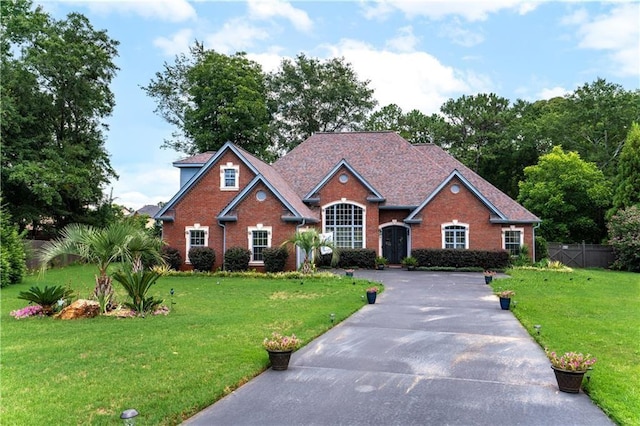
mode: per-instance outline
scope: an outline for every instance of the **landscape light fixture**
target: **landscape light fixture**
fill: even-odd
[[[123,421],[124,426],[134,426],[136,422],[136,417],[137,417],[139,413],[134,409],[128,409],[124,411],[123,411],[120,417]]]
[[[534,326],[535,330],[536,330],[538,335],[540,335],[540,333],[541,325],[537,324],[535,325]]]
[[[330,315],[330,319],[331,323],[334,323],[335,319],[335,313],[331,313]]]

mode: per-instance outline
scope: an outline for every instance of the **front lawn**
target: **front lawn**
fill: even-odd
[[[124,409],[134,408],[140,413],[138,424],[177,424],[204,408],[261,372],[268,366],[268,355],[260,344],[273,330],[288,334],[294,333],[306,343],[331,327],[330,315],[334,312],[336,324],[362,307],[368,281],[341,277],[326,279],[273,279],[187,276],[161,278],[149,294],[163,298],[170,305],[170,290],[175,289],[173,311],[167,315],[120,319],[102,316],[94,319],[66,321],[35,317],[16,320],[9,313],[25,306],[27,302],[17,298],[19,292],[34,286],[69,285],[80,298],[88,298],[94,286],[95,266],[72,266],[47,272],[44,276],[29,276],[24,283],[1,289],[0,370],[1,388],[0,425],[100,424],[121,424],[119,416]],[[125,292],[114,282],[119,301],[125,301]]]
[[[542,271],[515,269],[509,272],[510,278],[494,280],[492,286],[496,290],[512,289],[517,293],[511,301],[517,303],[513,313],[542,347],[561,353],[572,351],[592,354],[598,359],[584,388],[595,403],[599,406],[616,422],[623,425],[640,425],[640,274],[597,270],[575,270],[569,273],[546,270]],[[533,325],[537,324],[541,326],[539,336]]]

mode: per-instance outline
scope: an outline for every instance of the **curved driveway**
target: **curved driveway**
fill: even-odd
[[[498,301],[480,273],[442,273],[388,269],[383,271],[356,271],[355,275],[384,283],[385,291],[379,294],[375,305],[367,305],[346,320],[293,354],[288,371],[283,372],[268,370],[184,423],[190,425],[580,425],[610,425],[614,424],[583,394],[570,394],[559,392],[549,363],[543,351],[527,333],[510,311],[501,311]]]

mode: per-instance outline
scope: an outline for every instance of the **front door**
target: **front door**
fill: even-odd
[[[407,239],[408,229],[402,226],[389,226],[382,229],[382,256],[386,258],[390,264],[400,264],[402,259],[407,256]]]

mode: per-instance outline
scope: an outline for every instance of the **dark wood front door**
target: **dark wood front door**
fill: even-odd
[[[400,226],[389,226],[382,229],[382,256],[386,258],[390,264],[399,264],[403,258],[407,256],[407,228]]]

